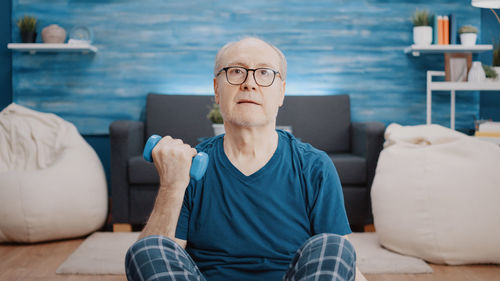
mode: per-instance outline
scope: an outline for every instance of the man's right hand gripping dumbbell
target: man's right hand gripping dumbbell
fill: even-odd
[[[193,148],[179,139],[175,139],[169,136],[163,137],[156,135],[152,135],[148,140],[145,146],[143,154],[145,160],[149,161],[154,163],[160,177],[160,185],[167,186],[180,184],[187,186],[190,177],[196,180],[200,180],[203,176],[208,165],[208,155],[202,152],[199,153]]]

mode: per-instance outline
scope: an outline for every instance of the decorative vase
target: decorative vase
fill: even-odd
[[[37,32],[35,31],[21,31],[20,36],[21,34],[21,39],[22,43],[35,43],[36,41]]]
[[[415,45],[430,45],[432,42],[432,27],[428,26],[414,26],[413,29],[413,40]]]
[[[483,82],[486,80],[486,76],[484,70],[480,61],[474,61],[468,75],[468,81],[471,82]]]
[[[472,46],[476,45],[477,35],[476,33],[461,33],[460,36],[460,40],[462,45],[471,46]]]
[[[44,43],[64,43],[66,38],[66,31],[61,27],[55,24],[53,24],[46,27],[42,30],[42,38]]]
[[[223,134],[225,133],[224,124],[212,124],[212,125],[214,132],[214,136],[221,135],[219,134]]]

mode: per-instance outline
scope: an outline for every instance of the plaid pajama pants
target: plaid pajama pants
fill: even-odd
[[[163,236],[148,236],[134,243],[127,252],[125,263],[127,279],[137,281],[169,280],[176,281],[206,281],[199,269],[186,251],[171,239]],[[308,239],[296,253],[292,260],[288,270],[284,276],[282,281],[322,281],[331,280],[348,281],[355,279],[355,269],[356,255],[352,244],[342,236],[331,234],[318,234]]]

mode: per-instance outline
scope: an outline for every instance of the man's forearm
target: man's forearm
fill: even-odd
[[[175,234],[180,212],[183,202],[185,188],[176,188],[160,186],[159,190],[153,210],[147,223],[139,237],[139,239],[150,235],[162,235],[175,240]]]

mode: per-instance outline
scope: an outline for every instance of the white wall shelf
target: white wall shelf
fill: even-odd
[[[431,45],[412,45],[403,49],[406,54],[410,53],[414,56],[418,56],[422,53],[423,54],[450,53],[477,53],[482,52],[489,51],[493,50],[493,45],[489,44],[477,45],[471,46],[467,46],[459,44],[447,45],[440,45],[435,44]]]
[[[445,76],[445,71],[427,71],[427,97],[426,101],[427,105],[426,111],[426,123],[431,125],[432,121],[432,91],[450,91],[450,128],[454,130],[455,128],[455,91],[500,91],[500,81],[487,81],[479,83],[477,82],[451,82],[433,81],[433,77]]]
[[[499,91],[500,89],[500,80],[496,81],[490,81],[488,80],[482,83],[472,82],[431,82],[430,85],[431,89],[435,91],[441,90],[442,91],[449,91],[453,90],[458,91]]]
[[[67,44],[59,43],[61,44],[55,43],[9,43],[7,47],[12,50],[28,52],[31,54],[35,54],[37,52],[80,52],[84,54],[91,53],[96,53],[98,50],[98,48],[92,45],[88,44]]]

